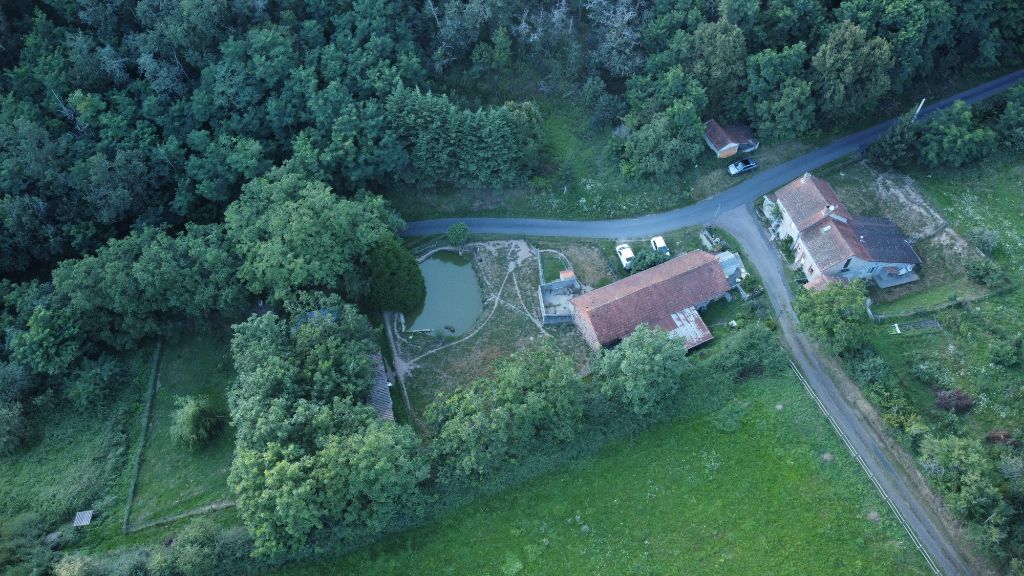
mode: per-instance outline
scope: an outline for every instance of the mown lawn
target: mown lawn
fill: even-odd
[[[183,395],[204,396],[223,414],[227,415],[226,393],[233,371],[230,349],[230,329],[224,326],[211,325],[203,330],[183,334],[178,340],[165,343],[161,365],[158,392],[154,402],[150,431],[143,457],[131,520],[133,526],[231,497],[226,480],[232,457],[234,442],[233,430],[225,421],[220,432],[211,443],[194,451],[177,443],[171,432],[176,397]]]
[[[450,513],[428,525],[392,537],[343,557],[296,564],[272,572],[281,576],[324,574],[581,574],[751,574],[927,574],[922,558],[799,384],[788,375],[710,390],[695,389],[681,418],[624,441],[611,444],[594,457]],[[876,522],[867,517],[874,510],[882,517]]]

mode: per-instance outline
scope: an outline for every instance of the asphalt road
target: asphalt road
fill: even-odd
[[[790,288],[780,255],[770,244],[763,228],[755,219],[750,206],[740,206],[718,217],[718,224],[736,238],[745,249],[747,260],[759,273],[770,300],[777,314],[784,339],[794,361],[833,419],[915,534],[939,570],[947,576],[969,575],[974,572],[954,544],[956,537],[944,530],[944,524],[908,478],[919,473],[899,465],[899,458],[890,451],[883,437],[886,432],[868,421],[856,407],[864,398],[850,398],[851,394],[859,397],[859,391],[837,385],[817,354],[817,350],[797,327],[798,322],[792,308],[794,296]]]
[[[777,188],[802,175],[835,160],[856,152],[886,133],[895,118],[841,139],[777,166],[757,171],[736,185],[715,196],[676,210],[629,219],[586,221],[571,221],[521,218],[449,218],[409,222],[402,236],[419,236],[444,233],[451,224],[464,221],[473,233],[569,237],[611,238],[616,239],[638,238],[658,234],[688,226],[710,223],[720,214],[753,201],[757,197]],[[1024,70],[1019,70],[929,105],[922,110],[922,118],[960,99],[970,103],[987,98],[1005,90],[1024,77]]]

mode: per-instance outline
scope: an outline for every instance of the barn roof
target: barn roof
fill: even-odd
[[[708,252],[697,250],[682,255],[669,261],[573,299],[572,303],[582,316],[588,319],[602,346],[613,343],[630,334],[638,324],[660,325],[687,308],[698,307],[725,294],[730,288],[722,267],[717,258]]]

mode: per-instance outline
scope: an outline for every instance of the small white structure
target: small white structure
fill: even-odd
[[[92,520],[94,512],[93,510],[84,511],[76,512],[73,522],[73,526],[77,528],[89,525]]]

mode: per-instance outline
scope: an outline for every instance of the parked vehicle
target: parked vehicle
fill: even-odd
[[[729,173],[734,176],[737,175],[755,170],[758,166],[757,162],[751,158],[747,158],[729,165],[728,168]]]
[[[616,245],[615,250],[624,269],[631,270],[634,254],[629,244],[625,244]]]
[[[662,253],[666,256],[670,256],[670,250],[662,236],[655,236],[650,239],[650,245],[652,249],[656,252]]]

